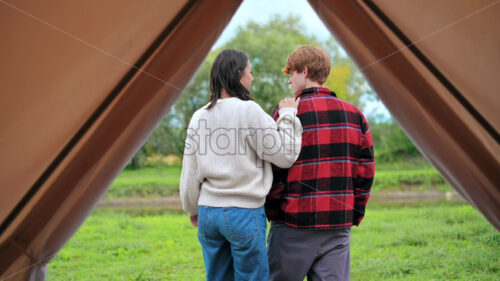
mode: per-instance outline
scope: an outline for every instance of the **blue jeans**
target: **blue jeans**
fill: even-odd
[[[265,238],[266,232],[266,218],[264,208],[250,209],[231,207],[226,207],[222,208],[216,207],[199,206],[198,213],[198,236],[203,252],[205,264],[206,275],[208,281],[215,280],[219,281],[232,280],[250,280],[261,281],[269,280],[269,268],[267,255]]]

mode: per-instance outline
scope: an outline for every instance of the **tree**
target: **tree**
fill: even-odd
[[[337,43],[332,39],[323,44],[313,36],[307,35],[299,17],[291,16],[284,18],[276,15],[268,23],[260,24],[251,21],[245,26],[239,28],[235,36],[225,44],[215,50],[211,51],[197,73],[174,106],[174,113],[180,124],[186,128],[193,113],[203,105],[207,103],[210,94],[209,87],[209,78],[210,68],[217,54],[224,49],[238,49],[247,53],[252,64],[254,80],[251,93],[256,102],[260,104],[266,112],[271,113],[282,98],[294,95],[288,85],[288,77],[282,73],[288,55],[301,45],[313,45],[325,48],[330,52],[332,59],[332,72],[326,85],[336,90],[340,97],[352,102],[361,107],[360,96],[369,91],[363,76],[357,70],[351,60],[342,53]]]
[[[335,40],[332,38],[327,41],[325,45],[330,54],[332,62],[331,65],[331,72],[325,84],[326,87],[334,91],[340,99],[350,102],[363,111],[364,103],[363,96],[369,99],[377,98],[376,96],[367,83],[362,74],[351,60],[343,53]]]
[[[375,143],[375,155],[378,160],[382,162],[394,162],[411,158],[422,158],[420,153],[393,118],[388,122],[378,123],[374,122],[370,122],[370,127],[374,145]]]
[[[288,77],[283,74],[281,70],[285,65],[287,57],[296,48],[301,45],[315,45],[320,46],[320,44],[314,36],[310,36],[304,33],[305,28],[300,22],[300,18],[292,16],[284,18],[275,15],[268,23],[260,24],[253,22],[248,23],[245,27],[240,27],[235,37],[219,49],[231,48],[245,51],[249,56],[253,69],[254,80],[251,93],[257,103],[261,105],[266,112],[271,113],[282,98],[293,95],[293,94],[287,83]]]
[[[254,80],[251,91],[252,96],[262,107],[266,112],[271,113],[282,98],[294,96],[288,84],[288,77],[281,72],[286,63],[287,56],[299,46],[304,45],[313,45],[323,47],[330,53],[332,60],[332,70],[325,86],[335,90],[339,97],[348,101],[362,108],[361,96],[370,91],[364,79],[352,62],[341,50],[337,43],[332,39],[323,44],[314,37],[304,32],[305,28],[300,22],[300,18],[295,16],[289,16],[285,18],[276,15],[269,22],[262,24],[251,22],[244,26],[239,28],[235,36],[223,46],[211,51],[172,109],[138,153],[130,163],[137,167],[141,166],[145,157],[154,154],[171,154],[182,155],[185,135],[185,131],[194,112],[208,102],[210,94],[209,83],[209,78],[211,66],[216,56],[224,49],[237,49],[247,52],[252,65]]]
[[[222,46],[210,52],[200,68],[176,102],[171,111],[173,121],[169,123],[172,128],[176,128],[176,143],[180,143],[173,154],[182,156],[185,131],[194,112],[208,102],[210,94],[209,83],[209,78],[211,66],[217,55],[224,49],[238,49],[246,52],[251,62],[255,79],[252,86],[251,94],[255,101],[261,105],[266,112],[271,113],[282,98],[293,95],[287,83],[288,77],[283,74],[281,70],[285,63],[287,57],[297,46],[308,44],[321,45],[313,36],[307,36],[302,32],[303,28],[298,17],[288,17],[284,19],[276,15],[270,22],[262,25],[252,22],[243,27],[240,27],[235,37]],[[149,139],[145,146],[151,145]],[[154,133],[151,138],[155,137]]]
[[[136,169],[146,166],[147,162],[147,157],[159,154],[160,155],[168,155],[172,154],[177,155],[182,155],[183,151],[184,141],[182,138],[182,127],[177,125],[177,119],[171,110],[162,120],[158,125],[152,134],[131,160],[127,166],[127,168]]]
[[[206,58],[197,72],[174,105],[172,111],[173,117],[183,128],[187,128],[190,120],[194,112],[202,106],[207,103],[210,95],[209,81],[211,65],[215,59],[217,53],[212,51]]]

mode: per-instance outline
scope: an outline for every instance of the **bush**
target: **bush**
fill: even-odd
[[[370,127],[374,145],[374,149],[376,161],[385,162],[390,162],[401,161],[410,158],[421,156],[420,152],[416,148],[404,132],[394,120],[390,122],[380,123],[370,122]]]

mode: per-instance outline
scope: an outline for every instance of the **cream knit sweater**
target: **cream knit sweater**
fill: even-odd
[[[295,161],[300,153],[302,132],[302,125],[296,116],[297,110],[293,108],[282,108],[279,112],[279,118],[276,123],[255,101],[244,101],[235,97],[218,99],[216,106],[206,111],[208,104],[195,112],[189,124],[185,146],[180,183],[180,193],[183,209],[191,215],[196,215],[198,211],[198,205],[223,207],[259,208],[264,204],[265,198],[271,187],[273,176],[271,163],[282,168],[289,168]]]

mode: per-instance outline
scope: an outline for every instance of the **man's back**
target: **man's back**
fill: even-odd
[[[301,99],[297,115],[303,126],[302,145],[301,152],[297,160],[290,169],[285,170],[275,169],[273,186],[266,203],[266,210],[269,218],[295,228],[322,229],[350,228],[353,224],[358,225],[364,215],[364,211],[368,198],[374,174],[374,163],[372,139],[368,124],[362,113],[353,105],[337,98],[329,89],[321,87],[315,87],[302,90],[299,95]],[[278,118],[276,110],[272,118]]]

